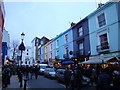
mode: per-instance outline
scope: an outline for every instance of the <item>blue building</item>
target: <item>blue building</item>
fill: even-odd
[[[73,34],[71,26],[69,29],[59,35],[55,38],[54,39],[54,54],[56,59],[61,59],[62,61],[66,61],[63,63],[67,63],[65,64],[70,63],[72,62],[69,62],[70,58],[74,56],[72,55],[70,55],[69,52],[72,51],[73,51]]]
[[[107,2],[106,4],[102,5],[102,6],[97,8],[94,12],[89,15],[88,16],[89,31],[90,41],[90,47],[91,55],[91,59],[95,60],[99,60],[99,62],[102,58],[102,60],[111,59],[114,57],[120,57],[120,2]]]
[[[7,55],[7,42],[2,42],[2,64],[3,66],[5,62],[5,58]]]

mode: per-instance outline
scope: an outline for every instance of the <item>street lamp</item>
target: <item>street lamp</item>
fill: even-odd
[[[19,49],[21,52],[21,57],[20,55],[21,59],[20,57],[21,61],[20,64],[21,66],[22,58],[22,51],[26,50],[25,49],[24,43],[23,42],[25,34],[23,32],[21,35],[21,39],[22,41],[20,45],[19,44]]]

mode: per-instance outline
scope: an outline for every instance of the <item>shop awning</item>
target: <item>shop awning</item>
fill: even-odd
[[[114,58],[115,57],[110,57],[108,58],[104,58],[104,60],[102,60],[99,58],[94,58],[87,61],[85,61],[78,64],[98,64],[107,63],[107,61],[108,61]]]

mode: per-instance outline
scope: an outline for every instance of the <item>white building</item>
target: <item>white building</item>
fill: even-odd
[[[7,44],[7,56],[5,57],[10,57],[11,52],[10,51],[10,36],[8,32],[9,31],[3,30],[3,35],[2,42],[6,42]]]

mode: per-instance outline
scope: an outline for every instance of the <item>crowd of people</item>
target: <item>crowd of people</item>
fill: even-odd
[[[114,88],[114,89],[119,90],[120,90],[120,72],[116,69],[112,67],[103,68],[100,66],[95,67],[89,66],[91,67],[83,67],[79,65],[78,66],[71,70],[67,67],[64,73],[64,76],[66,88],[72,88],[72,89],[76,88],[80,89],[84,86],[82,82],[83,81],[84,81],[83,75],[84,76],[90,79],[90,82],[88,83],[90,86],[94,86],[94,85],[96,86],[96,90],[103,90],[108,89],[110,90]],[[34,66],[18,66],[10,65],[6,65],[2,67],[2,84],[3,88],[6,88],[10,83],[10,79],[12,75],[17,75],[18,77],[20,87],[23,87],[23,83],[22,83],[24,79],[29,80],[29,79],[33,79],[33,76],[35,80],[36,78],[37,80],[39,72],[40,68],[40,67],[36,65]]]
[[[80,89],[85,85],[82,83],[84,80],[83,76],[85,76],[89,78],[90,80],[88,84],[90,86],[96,86],[96,90],[106,90],[104,89],[111,90],[113,89],[120,90],[120,72],[118,71],[118,67],[117,69],[112,67],[102,68],[101,66],[93,67],[92,66],[88,67],[83,67],[79,65],[77,67],[71,70],[70,71],[67,67],[64,73],[65,82],[66,86],[67,89],[68,87],[73,89],[76,88]]]
[[[20,66],[8,65],[4,65],[2,68],[2,87],[5,88],[10,84],[10,79],[12,75],[17,75],[18,77],[20,87],[23,87],[23,82],[22,84],[23,80],[26,80],[33,79],[33,76],[36,80],[38,77],[40,67],[38,66]]]

